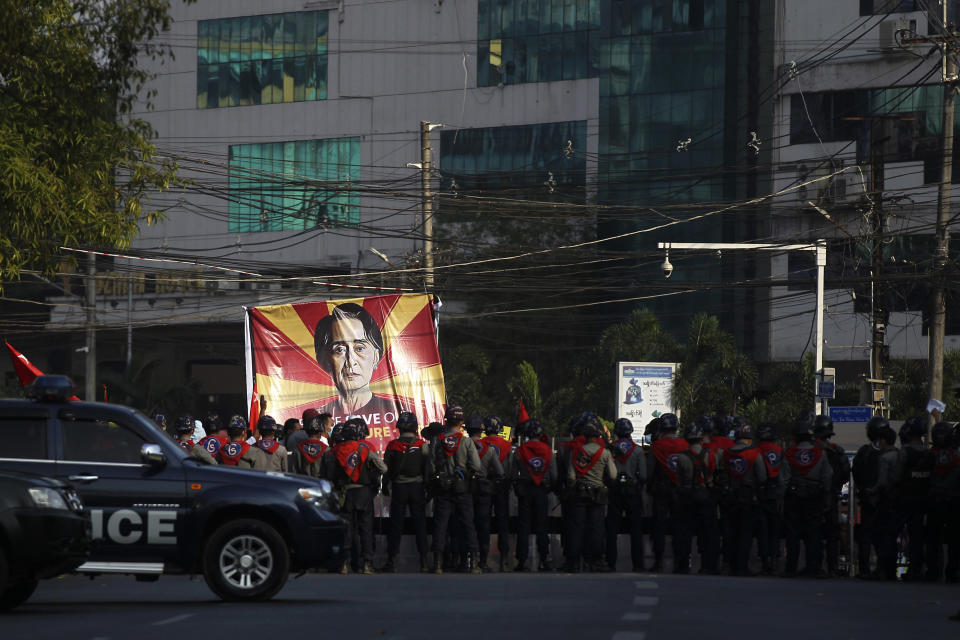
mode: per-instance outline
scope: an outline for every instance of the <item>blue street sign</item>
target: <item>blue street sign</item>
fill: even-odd
[[[835,383],[832,379],[827,381],[818,381],[817,390],[817,397],[820,398],[833,399],[835,396]]]
[[[850,422],[868,422],[873,416],[873,408],[864,406],[835,406],[829,408],[829,415],[832,420],[837,423]]]

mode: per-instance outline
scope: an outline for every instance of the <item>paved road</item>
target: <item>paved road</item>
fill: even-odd
[[[56,640],[210,638],[273,640],[308,637],[351,640],[443,638],[453,640],[544,639],[663,640],[758,637],[813,639],[960,638],[960,624],[945,619],[960,607],[960,588],[955,585],[903,585],[844,580],[827,581],[634,574],[532,574],[482,576],[409,574],[366,576],[309,575],[290,581],[274,601],[249,605],[225,604],[215,599],[202,580],[165,576],[155,583],[138,583],[127,577],[87,578],[72,576],[44,582],[28,603],[0,619],[0,636],[5,640]],[[457,626],[452,632],[441,627],[439,620],[446,616]],[[733,622],[738,615],[749,622]]]

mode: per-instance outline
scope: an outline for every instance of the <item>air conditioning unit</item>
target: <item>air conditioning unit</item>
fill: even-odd
[[[878,41],[879,49],[886,52],[896,52],[901,50],[901,46],[900,41],[905,37],[910,37],[917,33],[917,20],[900,17],[895,19],[885,20],[878,25]]]

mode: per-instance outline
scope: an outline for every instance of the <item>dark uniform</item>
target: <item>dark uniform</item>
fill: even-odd
[[[784,463],[781,469],[786,489],[784,501],[784,516],[786,528],[786,559],[785,574],[791,576],[797,573],[800,543],[803,539],[806,562],[804,575],[813,576],[825,575],[822,569],[822,535],[825,512],[829,506],[833,472],[823,449],[813,442],[814,431],[812,422],[801,419],[795,424],[793,432],[796,444],[784,453]]]
[[[420,556],[420,572],[428,571],[425,480],[430,477],[430,445],[417,435],[418,424],[415,415],[409,412],[400,412],[396,426],[401,436],[389,443],[384,454],[387,471],[384,482],[384,494],[390,497],[390,526],[388,538],[388,561],[383,571],[395,572],[405,516],[408,509],[413,525],[417,549]]]
[[[525,423],[524,432],[528,440],[519,446],[513,454],[510,461],[510,468],[515,475],[513,477],[514,489],[518,499],[517,518],[516,559],[516,571],[528,571],[529,537],[531,533],[535,535],[540,571],[550,570],[550,555],[548,533],[548,495],[557,482],[557,464],[556,457],[548,444],[543,441],[544,431],[538,420],[532,419]]]
[[[750,552],[754,536],[760,531],[759,489],[767,482],[766,466],[761,459],[761,450],[752,444],[754,431],[750,425],[743,423],[737,429],[735,445],[724,451],[724,463],[728,476],[729,487],[727,516],[725,520],[724,543],[730,556],[730,570],[732,575],[752,575],[749,569]]]
[[[373,501],[378,489],[381,475],[387,471],[386,465],[367,443],[360,441],[364,425],[361,418],[352,418],[345,423],[342,430],[344,441],[335,444],[328,450],[324,464],[328,479],[332,481],[342,497],[341,514],[350,526],[349,534],[345,539],[344,550],[349,558],[353,557],[354,569],[366,574],[373,573],[372,561],[374,552],[373,521],[374,506]],[[351,559],[344,561],[341,573],[347,573]]]
[[[315,410],[310,409],[304,412],[305,421],[302,429],[295,432],[304,434],[304,439],[291,443],[292,438],[288,439],[288,444],[291,448],[289,460],[291,472],[312,477],[326,477],[323,466],[328,445],[319,438],[323,432],[323,428]]]
[[[720,545],[716,498],[713,490],[717,469],[723,465],[717,453],[702,446],[702,427],[696,423],[688,426],[685,437],[690,446],[687,452],[693,464],[693,479],[691,501],[692,529],[697,538],[697,544],[700,557],[700,574],[718,574],[718,560]]]
[[[276,420],[267,414],[258,418],[257,431],[261,434],[262,438],[256,442],[256,446],[264,453],[265,466],[264,471],[288,472],[288,450],[274,438],[277,427]]]
[[[510,481],[513,476],[513,471],[511,467],[511,453],[512,447],[510,442],[499,436],[503,426],[498,416],[489,416],[484,419],[484,430],[485,436],[482,441],[486,446],[492,448],[496,453],[503,469],[503,477],[493,479],[492,512],[492,531],[497,534],[497,547],[500,555],[499,568],[501,572],[509,569],[509,553]],[[484,540],[478,540],[479,547],[489,549],[489,538],[484,545]]]
[[[852,472],[860,516],[860,521],[855,530],[858,549],[858,573],[861,578],[866,578],[874,575],[871,564],[871,548],[875,551],[879,559],[880,551],[880,533],[877,524],[879,502],[880,496],[876,488],[878,477],[881,452],[881,435],[883,430],[889,427],[889,422],[881,416],[875,416],[867,423],[866,434],[869,442],[861,446],[855,455],[852,465]]]
[[[465,417],[462,408],[454,406],[448,408],[445,415],[446,430],[437,437],[436,444],[431,451],[433,469],[434,521],[433,542],[434,561],[433,573],[442,573],[443,555],[447,547],[447,536],[451,518],[455,518],[457,526],[456,532],[461,536],[466,553],[464,569],[473,573],[480,573],[481,569],[473,564],[478,552],[478,545],[474,521],[473,498],[470,492],[471,479],[481,471],[480,459],[472,441],[460,431]]]
[[[617,479],[617,470],[613,457],[602,441],[602,426],[595,414],[590,414],[583,419],[582,434],[588,439],[585,445],[576,444],[571,449],[570,462],[567,473],[567,486],[572,489],[570,522],[566,570],[579,571],[581,558],[590,570],[605,570],[606,566],[602,561],[604,542],[604,511],[608,501],[608,486]]]
[[[474,504],[474,523],[477,534],[479,559],[478,564],[482,572],[490,572],[487,562],[490,544],[490,530],[492,514],[492,504],[494,491],[497,481],[503,478],[503,468],[500,462],[498,450],[491,447],[483,441],[483,426],[482,419],[478,416],[472,416],[467,425],[467,432],[477,450],[481,465],[481,471],[474,476],[472,489]]]
[[[248,469],[264,469],[266,465],[263,452],[258,448],[253,447],[245,441],[247,434],[247,422],[242,416],[234,415],[226,429],[231,440],[218,449],[217,459],[220,464]]]
[[[909,542],[908,554],[909,568],[906,579],[916,581],[922,580],[924,576],[926,518],[929,512],[930,484],[935,461],[933,453],[922,440],[927,433],[927,424],[924,418],[912,417],[905,422],[904,427],[907,443],[901,447],[899,478],[896,489],[896,517],[898,530],[906,526]]]
[[[780,471],[782,464],[783,452],[782,447],[775,442],[776,432],[773,423],[761,423],[757,428],[758,446],[767,472],[767,480],[758,488],[758,501],[760,509],[760,530],[758,534],[758,549],[761,557],[762,571],[765,575],[773,575],[780,553],[780,545],[782,525],[782,512],[784,492],[783,477]]]
[[[689,443],[677,436],[678,422],[674,414],[668,413],[661,416],[660,435],[651,447],[654,461],[650,466],[648,490],[651,494],[653,502],[653,529],[652,534],[655,563],[651,570],[655,572],[663,572],[663,559],[665,548],[665,538],[667,530],[671,530],[674,561],[674,572],[684,573],[689,571],[689,560],[692,542],[692,513],[693,463],[688,453]]]
[[[610,570],[616,570],[618,553],[617,542],[622,522],[626,520],[630,538],[631,560],[634,571],[644,571],[642,527],[643,517],[642,490],[647,478],[646,459],[643,449],[632,439],[633,425],[628,419],[620,418],[615,422],[614,433],[617,437],[610,447],[617,470],[617,479],[611,488],[606,524],[607,543],[606,548],[606,560]]]
[[[931,580],[940,581],[943,565],[941,555],[942,545],[947,544],[947,558],[945,574],[946,582],[951,583],[957,581],[960,549],[960,451],[950,423],[938,422],[932,429],[932,438],[934,461],[934,467],[930,485],[930,513],[928,521],[928,551],[927,556],[928,576]]]
[[[827,573],[834,576],[839,575],[839,555],[842,526],[840,519],[840,501],[843,488],[850,479],[850,463],[843,448],[828,439],[834,436],[833,422],[827,415],[818,415],[814,424],[815,444],[822,448],[833,473],[829,499],[829,503],[824,522],[824,547]]]
[[[724,459],[724,452],[735,444],[734,440],[728,437],[733,427],[732,419],[726,416],[714,418],[708,415],[702,415],[697,421],[704,432],[703,447],[714,453],[719,463],[714,476],[714,485],[713,492],[718,508],[718,529],[722,538],[721,553],[725,564],[729,567],[735,554],[731,548],[727,537],[729,514],[733,501],[730,491],[729,474]]]

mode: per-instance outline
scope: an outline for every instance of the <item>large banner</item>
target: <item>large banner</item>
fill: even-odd
[[[436,340],[432,296],[424,294],[395,294],[363,298],[255,307],[248,309],[256,387],[266,401],[266,412],[280,423],[289,418],[300,418],[305,409],[312,408],[332,414],[336,422],[341,423],[352,417],[361,416],[369,426],[371,443],[380,451],[398,434],[395,427],[399,411],[413,411],[422,425],[442,420],[445,403],[444,381]]]
[[[649,421],[665,413],[674,412],[673,387],[676,365],[675,363],[617,362],[618,389],[616,405],[618,409],[617,417],[629,418],[634,425],[633,438],[638,441],[642,440],[643,429]]]

